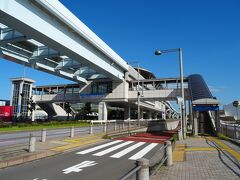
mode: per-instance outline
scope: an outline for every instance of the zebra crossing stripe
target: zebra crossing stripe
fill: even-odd
[[[143,149],[128,159],[132,160],[136,160],[140,158],[141,158],[146,154],[152,149],[159,144],[157,143],[151,143],[151,144],[147,146]]]
[[[123,156],[137,148],[143,145],[144,144],[146,143],[144,142],[140,142],[138,143],[133,145],[115,154],[109,157],[115,158],[119,158]]]
[[[96,156],[101,156],[111,152],[125,146],[134,142],[135,141],[129,141],[125,142],[110,148],[102,151],[92,155]]]
[[[78,152],[75,154],[85,154],[98,150],[112,145],[116,144],[120,142],[122,142],[122,140],[118,140],[108,143],[97,146],[89,149]]]

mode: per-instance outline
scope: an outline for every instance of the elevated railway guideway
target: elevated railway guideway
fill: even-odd
[[[116,81],[120,81],[124,80],[125,72],[127,72],[129,68],[126,62],[105,43],[93,32],[57,0],[0,0],[0,57],[16,63],[23,64],[30,67],[43,71],[80,83],[87,83],[88,79],[107,78]]]

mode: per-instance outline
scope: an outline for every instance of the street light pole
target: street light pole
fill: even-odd
[[[162,50],[161,51],[159,50],[155,51],[155,55],[161,55],[165,53],[178,52],[179,52],[179,59],[180,75],[180,80],[181,96],[182,99],[181,104],[181,133],[184,139],[186,138],[186,129],[185,125],[186,127],[185,108],[185,101],[184,94],[183,77],[183,71],[182,54],[182,48],[176,48],[178,49],[174,49]]]
[[[137,87],[138,85],[137,90],[137,102],[138,110],[137,108],[138,113],[137,111],[138,115],[138,126],[140,126],[140,93],[139,88],[140,84],[139,81],[139,75],[140,77],[139,72],[139,63],[138,66],[138,80]]]
[[[181,125],[183,137],[185,140],[186,136],[186,126],[185,111],[185,101],[184,94],[183,79],[183,70],[182,55],[182,48],[179,48],[179,57],[180,73],[180,79],[181,95],[182,99],[181,106],[182,124]]]

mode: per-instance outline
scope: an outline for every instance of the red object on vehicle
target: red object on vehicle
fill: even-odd
[[[12,121],[13,115],[13,106],[0,106],[0,120],[2,120],[8,122]]]

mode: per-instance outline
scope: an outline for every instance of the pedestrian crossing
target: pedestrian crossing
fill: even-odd
[[[102,156],[107,155],[111,158],[119,158],[127,156],[128,154],[132,154],[128,158],[130,160],[136,160],[143,157],[153,150],[155,148],[158,146],[162,146],[161,144],[155,143],[150,143],[142,142],[130,141],[116,140],[110,142],[93,147],[82,151],[77,152],[76,154],[81,155],[90,154],[94,156]],[[133,155],[133,152],[134,153],[136,154]]]

